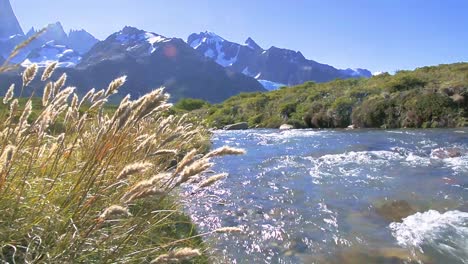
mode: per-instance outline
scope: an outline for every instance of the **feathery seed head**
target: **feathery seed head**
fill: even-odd
[[[65,73],[63,73],[59,79],[54,83],[54,93],[52,94],[57,95],[58,91],[65,85],[67,78],[67,74]]]
[[[47,106],[48,103],[51,96],[51,95],[53,88],[53,84],[54,83],[50,82],[48,83],[47,83],[44,89],[44,91],[42,101],[43,106]]]
[[[30,84],[32,80],[34,80],[38,70],[38,68],[37,64],[31,64],[31,65],[27,67],[23,73],[22,79],[23,81],[23,86],[26,86]]]
[[[153,166],[151,163],[145,162],[139,162],[141,163],[136,163],[125,166],[122,170],[117,177],[118,181],[119,180],[125,179],[132,175],[139,173],[142,173],[149,169]]]
[[[246,151],[242,149],[229,147],[227,146],[223,146],[223,147],[216,149],[208,153],[205,157],[208,158],[219,156],[230,155],[242,155],[246,153]]]
[[[43,81],[45,81],[50,78],[53,73],[54,72],[56,68],[58,63],[56,62],[52,62],[54,63],[49,64],[44,71],[42,76],[41,79]]]
[[[7,145],[4,150],[0,158],[1,161],[0,168],[2,168],[2,170],[7,167],[8,167],[16,151],[16,147],[12,145]]]
[[[105,93],[105,95],[106,97],[111,95],[117,93],[119,88],[125,84],[127,76],[122,76],[118,78],[117,78],[110,83]]]
[[[205,180],[199,183],[198,188],[202,188],[207,187],[212,185],[218,181],[227,177],[228,175],[227,173],[223,173],[221,174],[220,174],[212,176]]]
[[[6,104],[13,98],[14,92],[15,84],[11,84],[8,90],[3,99],[3,103]]]
[[[187,153],[184,157],[179,163],[174,173],[174,175],[178,174],[180,172],[189,164],[190,164],[197,153],[197,151],[196,149],[192,149],[191,151]]]
[[[104,211],[100,216],[99,218],[104,220],[108,220],[113,218],[116,216],[131,216],[131,215],[127,208],[117,205],[112,205],[104,210]]]

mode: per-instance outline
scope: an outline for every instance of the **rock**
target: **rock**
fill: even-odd
[[[357,128],[357,126],[353,124],[351,125],[349,125],[346,129],[348,130],[352,130]]]
[[[294,126],[288,124],[284,124],[280,126],[279,129],[282,130],[287,130],[294,129]]]
[[[462,151],[458,148],[440,148],[432,150],[431,154],[431,158],[436,158],[440,159],[453,158],[462,156]]]
[[[239,123],[228,125],[227,125],[222,129],[227,130],[243,130],[248,129],[248,124],[245,122],[241,122]]]
[[[390,201],[385,203],[381,206],[377,208],[376,207],[376,212],[385,219],[394,222],[401,222],[402,219],[407,217],[408,216],[413,214],[417,211],[409,205],[409,203],[403,200],[397,200],[395,201]]]

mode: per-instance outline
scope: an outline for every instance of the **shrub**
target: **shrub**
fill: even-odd
[[[204,107],[209,106],[209,103],[205,101],[200,99],[185,98],[180,100],[173,106],[177,109],[183,110],[186,111],[191,111],[203,108]]]

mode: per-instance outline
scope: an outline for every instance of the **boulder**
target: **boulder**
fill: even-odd
[[[226,130],[244,130],[249,128],[247,123],[245,122],[241,122],[239,123],[227,125],[222,129]]]
[[[390,201],[385,203],[376,209],[376,211],[380,216],[389,221],[394,222],[401,222],[402,219],[407,217],[417,212],[407,201],[401,200],[398,200],[394,201]]]
[[[282,130],[287,130],[294,129],[294,126],[288,124],[284,124],[280,126],[279,129]]]
[[[431,158],[436,158],[440,159],[453,158],[462,156],[462,152],[461,149],[457,148],[440,148],[432,150],[431,154]]]

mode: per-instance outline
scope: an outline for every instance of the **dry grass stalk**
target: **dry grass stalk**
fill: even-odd
[[[142,173],[153,167],[154,166],[150,163],[146,162],[138,162],[140,163],[136,163],[128,165],[125,167],[123,169],[116,178],[119,180],[125,179],[132,175],[139,173]]]
[[[201,252],[197,249],[187,248],[184,248],[169,252],[168,254],[164,254],[158,257],[149,263],[152,263],[150,264],[171,263],[178,263],[184,261],[185,261],[201,256]]]

